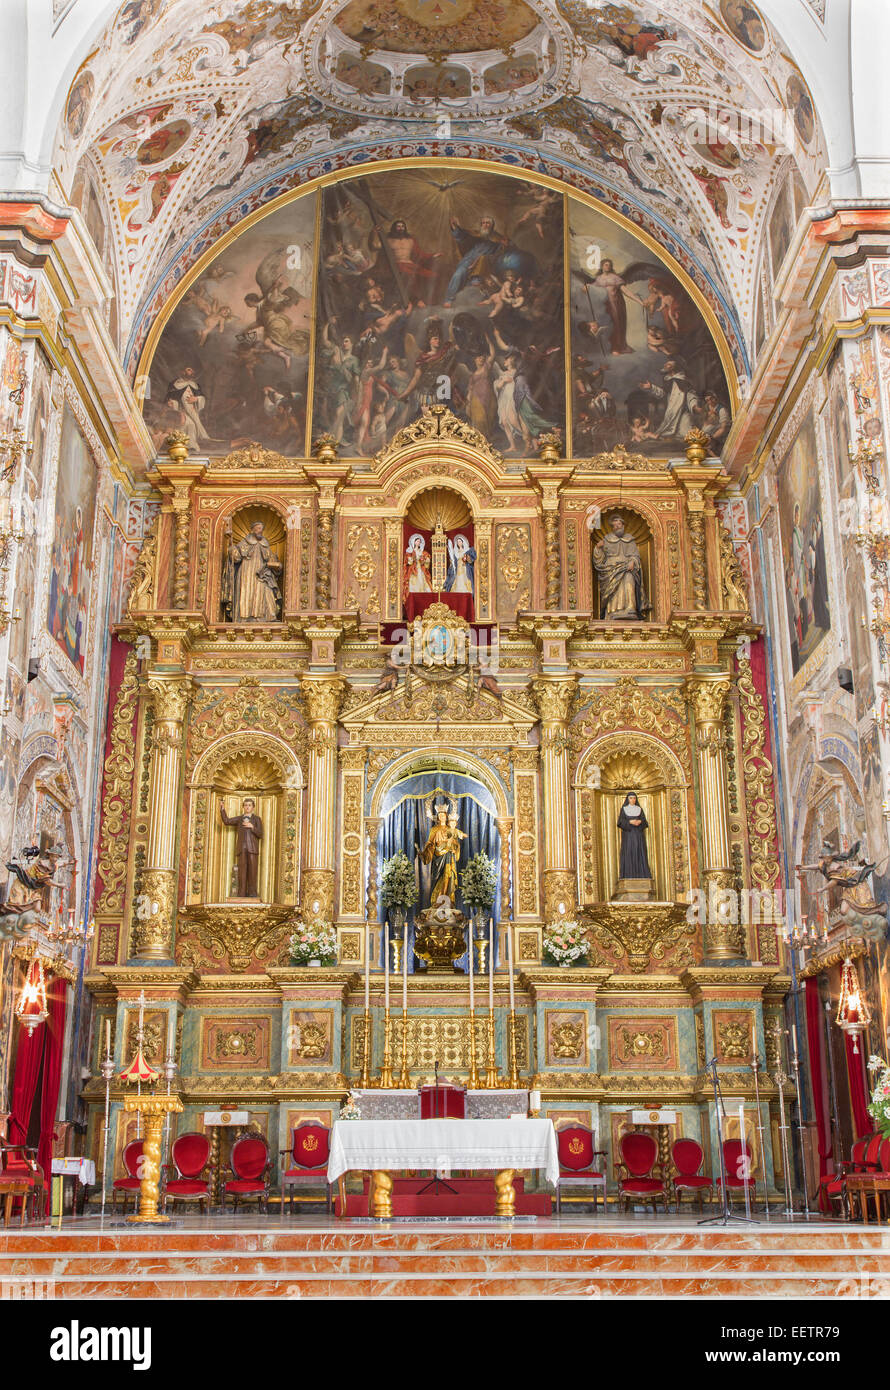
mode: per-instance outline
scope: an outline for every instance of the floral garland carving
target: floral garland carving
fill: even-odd
[[[773,767],[765,752],[766,714],[753,682],[750,660],[742,657],[738,663],[737,687],[743,715],[741,760],[745,786],[750,854],[751,876],[756,887],[764,891],[773,887],[779,875],[776,850],[777,842],[777,827],[773,789]]]
[[[252,677],[243,677],[231,693],[221,696],[221,691],[202,688],[196,693],[189,735],[189,750],[187,773],[190,777],[197,760],[210,744],[224,734],[241,733],[253,729],[277,734],[284,739],[296,754],[306,776],[307,731],[294,704],[280,695],[273,694]]]
[[[127,870],[128,835],[134,773],[136,765],[133,730],[139,695],[135,656],[132,650],[126,656],[122,683],[118,691],[111,729],[111,748],[104,769],[105,782],[99,852],[99,869],[103,885],[102,893],[96,905],[96,912],[122,912]]]

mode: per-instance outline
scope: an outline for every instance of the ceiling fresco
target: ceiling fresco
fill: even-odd
[[[157,311],[209,242],[256,208],[309,179],[374,158],[480,159],[536,169],[590,192],[652,234],[686,265],[725,320],[740,376],[745,376],[754,329],[758,273],[765,229],[776,191],[794,170],[813,196],[825,161],[822,137],[804,78],[750,0],[587,5],[581,0],[547,0],[509,5],[492,0],[304,0],[300,4],[271,0],[128,0],[96,45],[72,83],[55,155],[62,187],[92,190],[105,206],[115,261],[120,345],[132,373]]]

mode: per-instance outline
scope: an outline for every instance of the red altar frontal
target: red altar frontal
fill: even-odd
[[[428,1176],[409,1176],[393,1178],[392,1201],[392,1217],[446,1217],[495,1216],[496,1196],[490,1173],[479,1177],[449,1178],[436,1187]],[[551,1216],[552,1199],[549,1193],[526,1192],[524,1178],[513,1178],[516,1215]],[[369,1210],[370,1180],[367,1174],[363,1176],[361,1191],[346,1194],[345,1210],[339,1194],[334,1200],[335,1216],[366,1217]]]

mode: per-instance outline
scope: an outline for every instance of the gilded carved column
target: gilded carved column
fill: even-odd
[[[375,924],[378,920],[377,874],[378,870],[378,838],[382,817],[366,817],[365,822],[365,829],[367,838],[368,856],[368,876],[366,902],[366,911],[367,921],[371,924]]]
[[[560,540],[560,493],[573,475],[573,464],[560,461],[554,436],[546,435],[542,437],[541,463],[531,464],[526,468],[526,477],[540,495],[544,535],[545,589],[545,608],[549,611],[559,611],[562,605],[562,574]]]
[[[194,483],[206,472],[204,463],[188,461],[188,438],[183,431],[175,431],[166,439],[167,457],[158,458],[148,477],[165,496],[164,512],[173,514],[172,567],[173,579],[172,606],[176,609],[188,609],[191,570],[190,535],[191,494]]]
[[[532,689],[539,709],[541,726],[541,766],[544,814],[544,917],[549,922],[563,915],[573,915],[576,907],[576,884],[571,830],[568,743],[568,723],[575,697],[578,675],[553,677],[542,676],[533,682]]]
[[[136,916],[131,935],[131,955],[138,958],[171,959],[173,950],[179,856],[178,844],[179,803],[183,755],[183,726],[192,693],[191,680],[186,676],[164,676],[155,674],[149,677],[147,684],[153,706],[152,746],[149,785],[149,820],[145,867],[136,901]]]
[[[686,436],[686,462],[675,466],[675,474],[685,490],[689,551],[692,608],[699,612],[721,608],[719,552],[715,544],[717,521],[714,498],[729,479],[718,460],[708,461],[709,439],[700,429],[693,429]]]
[[[512,853],[511,836],[513,824],[513,818],[496,818],[495,824],[500,836],[501,846],[501,908],[500,917],[502,921],[509,921],[512,917],[511,884],[511,857]]]
[[[308,469],[318,490],[318,514],[316,536],[315,578],[315,605],[318,610],[327,611],[331,606],[334,525],[338,494],[352,475],[352,468],[337,461],[337,441],[328,433],[315,440],[313,451],[318,464]]]
[[[698,674],[687,679],[685,694],[694,714],[702,849],[701,879],[708,896],[705,930],[705,953],[712,959],[736,958],[740,952],[737,923],[720,919],[721,890],[732,890],[734,883],[731,861],[729,832],[724,713],[732,682],[728,673]]]
[[[337,777],[337,718],[346,682],[338,675],[304,675],[301,681],[310,727],[306,852],[302,899],[304,915],[311,920],[333,921],[334,915],[336,797]]]

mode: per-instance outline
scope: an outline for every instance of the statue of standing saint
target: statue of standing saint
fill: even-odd
[[[255,814],[255,801],[247,797],[243,802],[240,815],[230,816],[226,813],[224,805],[220,801],[220,812],[223,823],[236,829],[235,859],[237,868],[237,898],[258,898],[258,872],[260,843],[263,833],[263,824],[261,818]]]
[[[457,866],[462,840],[467,838],[466,834],[457,828],[458,817],[456,811],[448,812],[448,806],[440,803],[436,808],[436,817],[421,855],[422,863],[431,865],[431,880],[430,903],[435,904],[443,894],[453,904],[458,888],[458,877]]]
[[[592,560],[598,578],[601,619],[610,618],[617,620],[644,620],[651,609],[644,586],[640,551],[635,541],[626,535],[623,518],[615,512],[608,521],[609,528],[603,538],[593,547]]]
[[[221,600],[224,613],[229,621],[238,622],[254,621],[277,622],[280,617],[282,599],[280,585],[282,566],[265,536],[263,523],[256,520],[241,541],[229,543],[222,577]]]

